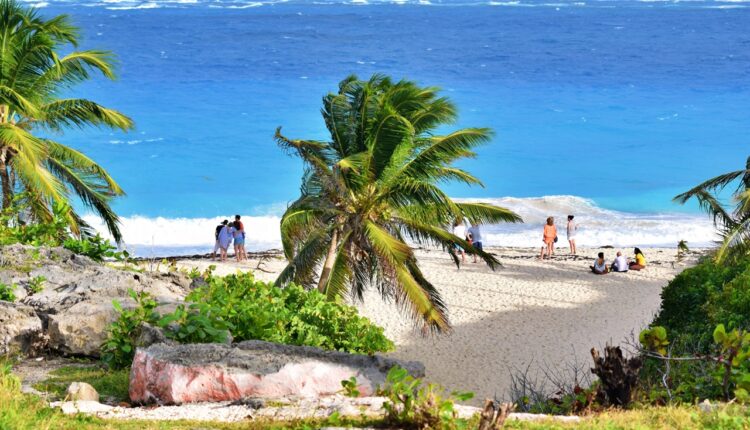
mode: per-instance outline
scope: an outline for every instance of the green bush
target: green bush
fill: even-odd
[[[16,297],[14,293],[15,288],[15,284],[9,285],[4,284],[0,282],[0,301],[15,302]]]
[[[232,335],[236,341],[256,339],[286,344],[314,346],[325,349],[367,354],[392,350],[394,344],[384,336],[383,329],[373,324],[366,318],[359,316],[355,308],[336,302],[328,301],[325,296],[316,291],[307,291],[299,286],[292,284],[282,289],[272,284],[256,281],[252,274],[238,274],[220,278],[208,277],[206,286],[197,288],[186,299],[196,303],[208,303],[217,308],[222,319],[233,325]]]
[[[107,339],[101,346],[101,360],[111,368],[120,369],[131,365],[135,351],[135,343],[141,332],[141,328],[144,323],[155,324],[159,319],[159,315],[154,311],[158,304],[148,293],[129,290],[130,297],[138,304],[135,309],[123,309],[118,301],[113,301],[113,305],[120,314],[119,318],[109,326]]]
[[[129,257],[128,251],[117,251],[117,247],[113,245],[98,234],[96,236],[79,239],[71,238],[66,239],[62,244],[63,247],[77,254],[86,256],[94,260],[99,262],[103,261],[107,258],[113,259],[119,261],[126,261]]]
[[[222,343],[226,342],[232,325],[222,320],[217,309],[206,303],[196,303],[189,305],[186,309],[185,305],[179,305],[173,313],[165,315],[157,324],[161,327],[167,328],[166,332],[167,336],[181,343]]]
[[[652,325],[665,327],[676,345],[674,353],[684,352],[676,349],[680,345],[692,348],[699,348],[706,353],[712,344],[712,332],[718,323],[726,323],[731,327],[745,327],[750,321],[750,257],[731,265],[718,265],[711,259],[706,259],[693,268],[687,269],[675,277],[662,291],[662,303],[660,312]]]

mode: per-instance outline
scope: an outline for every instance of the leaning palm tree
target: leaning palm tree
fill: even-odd
[[[288,264],[277,280],[280,285],[292,281],[317,288],[333,300],[348,294],[361,300],[367,287],[374,285],[385,299],[392,299],[409,311],[424,330],[444,331],[450,328],[445,305],[437,289],[425,278],[407,241],[438,244],[449,248],[455,244],[480,257],[493,269],[500,263],[491,255],[475,249],[462,238],[449,233],[444,227],[464,218],[480,223],[520,222],[521,218],[509,210],[488,204],[454,202],[437,185],[442,182],[459,181],[469,184],[482,184],[476,177],[453,165],[457,160],[474,156],[473,148],[489,140],[492,132],[484,128],[462,129],[442,136],[434,133],[438,126],[453,122],[457,116],[455,106],[446,98],[438,97],[436,88],[421,87],[410,81],[393,82],[387,77],[376,75],[366,82],[352,76],[341,82],[338,93],[324,96],[322,114],[331,137],[329,141],[297,140],[284,137],[278,128],[275,138],[281,147],[298,155],[305,165],[300,197],[288,207],[281,220],[282,241]]]
[[[14,195],[23,194],[30,219],[39,222],[49,222],[55,217],[54,208],[63,208],[61,212],[73,233],[79,234],[88,227],[73,207],[72,197],[78,197],[84,205],[100,216],[116,240],[121,240],[117,217],[110,205],[112,198],[125,194],[120,187],[101,166],[77,150],[50,139],[48,135],[58,133],[69,127],[100,126],[124,130],[132,128],[132,121],[122,114],[85,99],[61,98],[61,94],[69,93],[74,85],[91,78],[93,72],[98,72],[110,79],[114,79],[112,54],[106,51],[90,50],[75,50],[79,36],[78,30],[64,14],[46,20],[34,10],[11,0],[0,0],[0,177],[3,209],[8,209],[14,200]],[[59,51],[71,51],[63,56]]]
[[[708,213],[713,219],[714,225],[718,227],[722,236],[722,241],[716,253],[716,261],[721,262],[750,254],[750,156],[748,158],[744,169],[726,173],[710,179],[698,185],[690,190],[675,197],[675,201],[682,204],[693,198],[697,200],[701,209]],[[729,208],[721,202],[720,196],[721,192],[732,184],[736,184],[736,188],[732,193],[731,198],[735,205],[734,208]]]

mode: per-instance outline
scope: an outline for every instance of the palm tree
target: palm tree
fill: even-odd
[[[675,201],[682,204],[693,198],[697,200],[702,210],[712,216],[714,224],[719,228],[722,236],[722,241],[716,254],[716,260],[720,262],[748,255],[750,251],[750,156],[748,158],[744,169],[726,173],[710,179],[698,185],[690,190],[675,197]],[[719,194],[732,183],[738,184],[732,194],[732,199],[735,204],[734,208],[727,208],[720,200]]]
[[[30,219],[40,222],[50,222],[54,217],[54,208],[63,208],[62,213],[73,233],[79,234],[88,227],[72,207],[71,196],[76,195],[85,206],[99,215],[117,242],[121,240],[117,216],[109,205],[113,198],[124,194],[120,187],[102,167],[79,151],[42,136],[61,132],[68,127],[100,126],[124,130],[133,128],[132,120],[122,114],[85,99],[61,98],[61,94],[68,93],[74,85],[91,78],[93,72],[98,72],[110,79],[114,79],[112,54],[106,51],[90,50],[76,50],[79,33],[65,14],[44,20],[34,9],[23,6],[13,0],[0,0],[0,177],[3,209],[10,207],[16,194],[23,194]],[[64,56],[58,52],[72,50]]]
[[[484,128],[466,128],[444,135],[433,134],[437,127],[454,121],[457,116],[455,106],[446,98],[438,97],[436,88],[425,88],[408,81],[393,82],[383,75],[374,75],[368,82],[350,76],[339,84],[339,93],[324,96],[322,114],[331,137],[330,141],[294,140],[284,137],[278,128],[275,137],[279,146],[301,157],[305,166],[300,197],[288,207],[281,220],[281,235],[288,264],[276,282],[280,285],[293,281],[313,288],[318,271],[317,288],[332,301],[348,293],[361,300],[367,287],[374,285],[385,299],[392,299],[409,311],[424,330],[444,331],[450,328],[445,304],[436,288],[425,278],[407,241],[438,244],[447,247],[457,244],[472,254],[478,254],[492,269],[500,263],[492,255],[475,249],[463,239],[444,230],[458,218],[484,223],[519,222],[521,217],[506,209],[487,204],[454,202],[439,188],[438,183],[452,181],[481,185],[480,180],[452,164],[458,160],[475,155],[473,149],[489,140],[492,132]]]

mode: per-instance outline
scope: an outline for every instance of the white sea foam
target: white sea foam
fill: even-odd
[[[566,245],[565,228],[568,215],[574,215],[579,228],[576,238],[579,245],[586,246],[674,246],[681,240],[686,240],[691,246],[710,246],[717,238],[713,225],[707,217],[699,214],[659,213],[642,214],[610,210],[599,207],[591,200],[574,196],[547,196],[536,198],[520,198],[474,199],[469,200],[495,204],[513,210],[525,220],[523,224],[508,224],[484,227],[488,245],[499,246],[537,246],[541,244],[542,228],[548,215],[555,217],[560,239]]]
[[[714,229],[709,219],[703,215],[679,214],[640,214],[610,210],[599,207],[591,200],[573,196],[549,196],[532,198],[456,199],[460,201],[475,201],[495,204],[512,210],[523,217],[524,224],[504,224],[483,226],[485,246],[506,246],[535,247],[541,244],[542,226],[548,216],[555,216],[562,246],[567,245],[565,235],[566,215],[573,214],[579,226],[576,242],[582,246],[675,246],[679,240],[687,240],[691,246],[708,246],[717,239]],[[144,257],[206,253],[212,251],[214,228],[223,219],[232,219],[228,216],[205,218],[175,218],[132,216],[122,218],[122,230],[126,248],[133,254]],[[277,204],[260,208],[268,215],[260,216],[243,216],[242,220],[247,232],[246,247],[251,250],[277,249],[281,247],[279,228],[280,216],[286,206]],[[84,218],[107,237],[103,224],[93,215]]]

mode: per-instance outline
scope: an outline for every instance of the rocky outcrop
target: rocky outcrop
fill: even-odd
[[[33,308],[22,304],[0,301],[0,356],[20,353],[25,354],[33,354],[39,350],[44,344],[44,337],[41,320],[37,316]]]
[[[190,288],[191,282],[186,275],[179,273],[140,273],[118,269],[101,264],[62,248],[39,248],[21,245],[0,246],[0,281],[8,285],[16,284],[20,286],[30,285],[33,279],[42,279],[43,290],[35,293],[27,291],[23,294],[17,294],[19,300],[13,305],[23,310],[7,317],[20,327],[32,327],[35,320],[44,337],[49,339],[49,349],[68,354],[98,357],[100,344],[105,340],[107,327],[118,315],[112,305],[113,300],[118,300],[126,309],[135,305],[129,295],[129,290],[149,292],[155,298],[165,312],[174,308],[184,297]],[[9,342],[12,333],[29,331],[21,328],[6,328],[3,323],[0,329],[0,353]],[[12,345],[27,342],[23,336]],[[25,323],[23,315],[30,316],[34,316]],[[0,309],[0,320],[4,316]]]
[[[170,346],[159,344],[137,349],[130,375],[130,399],[136,403],[178,404],[196,402],[213,402],[242,399],[247,397],[278,398],[293,396],[312,398],[330,395],[342,390],[341,381],[352,377],[356,378],[361,396],[372,395],[378,385],[384,383],[388,370],[398,364],[417,377],[424,376],[424,366],[415,362],[402,362],[378,356],[356,355],[307,347],[283,345],[260,341],[246,341],[232,346],[221,344],[201,344]]]

